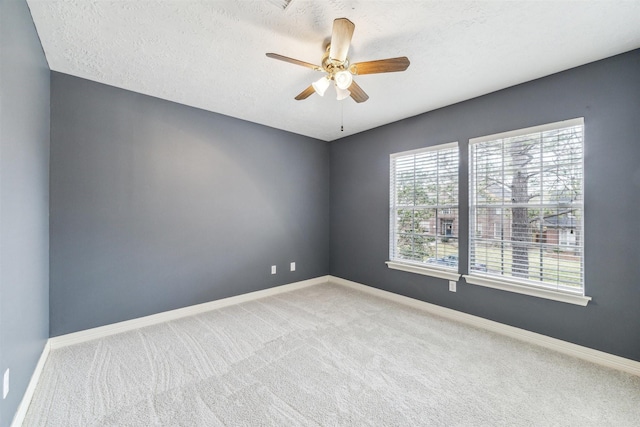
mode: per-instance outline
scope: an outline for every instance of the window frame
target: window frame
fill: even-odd
[[[584,235],[584,183],[585,133],[584,118],[577,118],[568,120],[504,132],[470,139],[468,144],[469,154],[468,170],[469,194],[469,222],[468,245],[468,273],[463,276],[468,284],[483,286],[548,299],[584,306],[592,299],[585,295],[584,264],[585,266],[584,250],[585,246]],[[580,228],[582,236],[580,242],[581,286],[579,290],[571,290],[557,284],[555,285],[542,281],[538,283],[528,279],[520,279],[509,276],[503,276],[484,273],[470,268],[473,261],[472,254],[474,243],[477,239],[473,234],[475,229],[473,222],[475,218],[475,206],[473,173],[475,164],[475,160],[472,151],[475,144],[554,130],[568,128],[574,126],[582,126],[582,151],[581,155],[582,199],[579,204],[581,215]],[[500,241],[505,242],[504,234],[502,234]],[[557,208],[562,206],[562,202],[557,202]],[[502,215],[503,206],[499,206]],[[494,224],[494,239],[495,235],[495,222]]]
[[[457,209],[457,217],[459,222],[460,214],[460,203],[459,199],[460,183],[460,150],[459,143],[456,141],[448,143],[441,144],[400,152],[390,154],[389,189],[390,187],[389,202],[389,259],[386,263],[388,268],[449,280],[458,281],[462,275],[459,272],[460,266],[459,262],[455,268],[440,266],[423,262],[400,259],[396,257],[397,240],[396,233],[397,221],[396,210],[398,209],[396,203],[396,190],[395,163],[398,158],[406,157],[434,151],[449,150],[455,148],[457,151],[457,181],[456,185],[457,197],[456,203],[453,209]],[[429,232],[435,233],[436,238],[445,237],[440,235],[440,225],[438,221],[438,215],[436,215],[433,227],[429,226]],[[452,209],[449,203],[441,205],[446,207],[440,208],[441,204],[437,203],[435,209],[436,211],[440,209]],[[458,234],[455,238],[460,241],[461,236]],[[458,245],[458,251],[457,255],[459,260],[460,249]]]

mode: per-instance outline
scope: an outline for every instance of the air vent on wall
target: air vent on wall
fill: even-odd
[[[289,6],[292,1],[293,0],[269,0],[269,4],[270,3],[274,5],[283,10],[284,10]]]

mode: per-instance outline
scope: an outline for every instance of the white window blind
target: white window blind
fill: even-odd
[[[449,143],[423,149],[393,154],[390,159],[390,257],[391,261],[415,263],[432,267],[458,271],[458,230],[459,226],[458,197],[458,179],[459,151],[457,143]]]
[[[539,287],[554,291],[584,295],[583,172],[583,119],[576,119],[542,126],[470,140],[470,213],[469,276],[495,277],[521,285]]]

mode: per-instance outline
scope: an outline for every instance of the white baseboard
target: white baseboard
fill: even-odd
[[[52,350],[83,342],[164,322],[208,311],[266,297],[328,282],[330,276],[323,276],[293,283],[222,299],[130,320],[59,336],[48,339],[25,392],[12,421],[11,427],[21,427],[26,415],[41,374],[50,352]]]
[[[49,340],[47,340],[25,392],[12,421],[11,427],[18,427],[22,426],[25,417],[34,394],[37,385],[51,349]]]
[[[333,276],[322,276],[316,278],[249,293],[130,320],[60,336],[49,339],[47,351],[87,341],[204,312],[303,288],[329,282],[355,289],[429,312],[436,315],[467,324],[550,349],[597,364],[640,376],[640,362],[607,353],[508,325],[404,296]]]
[[[330,276],[323,276],[311,279],[244,294],[182,308],[134,319],[85,330],[55,337],[48,339],[52,350],[100,338],[107,336],[132,330],[213,310],[245,302],[262,298],[328,282]]]
[[[10,427],[20,427],[23,422],[44,366],[51,350],[180,318],[270,296],[329,282],[400,303],[446,318],[530,343],[590,362],[640,376],[640,362],[607,353],[539,334],[447,308],[333,276],[322,276],[316,278],[249,293],[161,313],[51,338],[46,343],[27,388]]]
[[[404,296],[333,276],[329,276],[329,282],[344,286],[397,302],[443,317],[523,341],[530,343],[587,361],[635,375],[640,377],[640,362],[564,341],[476,316]]]

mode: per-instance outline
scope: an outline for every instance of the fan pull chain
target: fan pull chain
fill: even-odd
[[[341,132],[345,131],[344,130],[344,125],[343,127],[344,119],[344,104],[345,103],[341,102]]]

